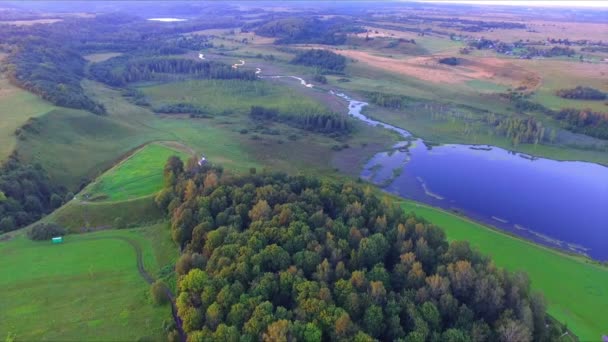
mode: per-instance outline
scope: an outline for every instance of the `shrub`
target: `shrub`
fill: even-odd
[[[167,291],[168,289],[166,285],[163,281],[159,280],[157,280],[151,285],[150,290],[151,295],[153,300],[156,305],[163,305],[168,303],[169,299]]]
[[[443,58],[439,59],[439,63],[453,66],[461,64],[460,63],[460,59],[459,59],[455,57],[445,57],[447,58]]]
[[[52,223],[46,224],[48,223],[41,223],[34,226],[28,231],[27,236],[32,240],[38,241],[47,240],[51,239],[53,237],[62,236],[66,234],[66,232],[64,228]]]

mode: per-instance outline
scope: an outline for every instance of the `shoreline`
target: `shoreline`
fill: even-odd
[[[415,206],[437,211],[468,222],[472,224],[478,225],[491,232],[501,235],[505,237],[514,239],[532,246],[544,249],[552,253],[575,260],[576,261],[595,266],[603,270],[608,271],[608,265],[606,265],[601,261],[593,259],[587,256],[551,246],[545,245],[508,231],[502,229],[487,223],[477,220],[466,215],[462,215],[450,211],[440,207],[436,207],[428,204],[411,199],[404,198],[395,194],[378,187],[379,190],[395,199],[400,204],[411,204]],[[374,183],[368,183],[376,187],[377,187]]]

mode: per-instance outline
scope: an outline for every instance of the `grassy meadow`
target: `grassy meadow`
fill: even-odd
[[[13,151],[17,143],[17,137],[14,132],[26,123],[29,118],[34,117],[38,117],[50,111],[54,108],[51,104],[41,99],[37,96],[31,93],[16,87],[9,83],[9,81],[0,74],[0,162],[6,159]]]
[[[250,82],[237,80],[193,80],[189,81],[170,83],[140,88],[152,101],[152,106],[163,104],[169,104],[183,102],[195,104],[207,109],[211,113],[216,115],[237,113],[248,115],[251,106],[263,106],[276,108],[283,112],[291,112],[295,110],[326,111],[326,107],[310,98],[303,96],[288,88],[278,86],[269,82],[259,81]]]
[[[140,150],[105,173],[83,191],[79,196],[80,200],[91,201],[119,201],[133,199],[153,194],[161,189],[163,185],[163,167],[166,161],[170,156],[175,155],[181,158],[185,162],[190,156],[182,151],[178,151],[157,143],[153,143],[145,146]]]
[[[512,271],[520,270],[528,273],[532,288],[543,292],[548,304],[548,312],[559,321],[566,324],[582,341],[599,340],[602,334],[607,334],[605,314],[608,310],[608,292],[604,285],[608,283],[608,268],[591,263],[585,259],[564,254],[506,234],[445,211],[409,201],[403,201],[402,206],[406,212],[412,212],[443,228],[449,240],[466,240],[479,251],[492,257],[496,265]]]
[[[140,229],[113,231],[103,231],[82,235],[68,235],[63,244],[53,245],[49,241],[35,242],[29,240],[21,233],[7,241],[0,242],[0,286],[3,290],[3,295],[0,299],[0,331],[15,337],[17,341],[38,340],[137,340],[141,338],[156,340],[163,338],[162,321],[171,319],[169,306],[154,306],[149,297],[149,286],[139,274],[136,263],[136,253],[133,245],[140,246],[145,267],[150,273],[156,276],[161,267],[174,261],[178,252],[176,248],[166,242],[170,238],[165,223]]]

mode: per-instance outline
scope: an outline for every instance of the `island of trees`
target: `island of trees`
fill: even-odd
[[[291,62],[294,64],[316,67],[322,71],[338,73],[342,72],[346,66],[346,59],[345,57],[328,50],[318,49],[311,49],[303,52],[299,52]]]
[[[561,328],[547,319],[543,296],[530,291],[528,277],[522,273],[510,273],[495,266],[491,259],[471,249],[467,242],[448,242],[441,229],[412,214],[406,214],[387,197],[379,198],[372,190],[352,182],[340,183],[307,176],[289,176],[277,173],[257,173],[254,168],[245,176],[230,175],[211,165],[198,166],[193,159],[185,166],[178,157],[170,157],[164,170],[166,188],[156,196],[156,203],[169,215],[173,239],[181,246],[183,253],[176,265],[179,293],[175,303],[189,341],[287,341],[375,341],[547,341],[555,339],[561,334]]]
[[[578,86],[571,89],[562,89],[557,91],[556,94],[562,98],[584,100],[605,100],[608,96],[607,94],[601,91],[591,87]]]

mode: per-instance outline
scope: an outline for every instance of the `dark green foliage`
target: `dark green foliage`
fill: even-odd
[[[512,336],[523,342],[537,336],[541,341],[556,338],[547,319],[543,299],[530,293],[527,277],[496,268],[490,259],[472,250],[466,242],[446,242],[444,231],[411,214],[407,215],[387,198],[379,199],[372,191],[352,183],[339,183],[306,176],[251,172],[244,176],[224,175],[221,169],[210,166],[179,172],[180,166],[171,160],[165,170],[174,170],[174,181],[163,191],[170,195],[161,207],[170,216],[174,239],[183,246],[184,260],[201,259],[196,265],[191,261],[179,270],[177,310],[192,341],[212,340],[226,334],[245,341],[268,340],[285,340],[286,336],[305,341],[338,340],[434,340],[438,341],[507,340]]]
[[[601,91],[594,88],[588,87],[578,86],[571,89],[562,89],[557,91],[556,94],[561,97],[569,99],[590,100],[605,100],[608,96],[607,94]]]
[[[460,59],[455,57],[445,57],[447,58],[443,58],[439,59],[439,63],[448,65],[455,66],[460,64]]]
[[[80,82],[83,76],[86,62],[80,55],[73,51],[63,48],[59,45],[47,46],[43,41],[36,41],[23,47],[8,58],[11,81],[17,85],[38,95],[56,105],[67,107],[87,110],[97,114],[106,114],[104,106],[92,100],[85,94]]]
[[[346,34],[351,33],[365,32],[362,28],[353,24],[350,20],[343,18],[334,18],[327,20],[321,20],[314,18],[307,18],[295,17],[268,21],[255,29],[255,33],[261,36],[272,37],[277,37],[276,44],[286,44],[305,43],[335,45],[343,44],[346,40]]]
[[[49,224],[45,223],[39,223],[35,225],[28,231],[27,236],[32,240],[38,241],[49,240],[54,237],[62,236],[66,234],[66,230],[64,228],[52,223]]]
[[[321,84],[327,84],[328,82],[327,78],[323,75],[318,74],[314,76],[313,76],[312,80]]]
[[[572,131],[603,139],[608,139],[608,113],[604,113],[594,112],[588,109],[584,110],[572,109],[564,109],[557,112],[551,112],[551,115],[557,119],[566,123],[566,128]]]
[[[65,195],[65,190],[57,187],[53,186],[45,170],[38,166],[24,165],[12,156],[0,169],[0,231],[6,232],[29,224],[36,221],[46,214],[60,206]]]
[[[331,51],[319,49],[311,49],[298,53],[290,63],[315,67],[321,70],[333,72],[342,72],[346,65],[346,58]]]
[[[168,295],[169,291],[165,283],[161,280],[157,280],[152,284],[150,288],[150,292],[153,302],[157,305],[163,305],[168,303],[170,299]]]
[[[115,57],[103,62],[97,63],[91,66],[90,72],[93,77],[99,81],[114,86],[124,86],[130,83],[140,81],[163,81],[175,79],[176,75],[187,75],[195,78],[208,79],[232,79],[253,80],[257,79],[254,71],[244,71],[233,68],[226,64],[215,62],[203,62],[189,59],[168,57],[164,58],[159,57],[143,58],[132,58],[128,56]]]
[[[172,114],[186,113],[189,114],[204,114],[209,112],[199,106],[193,104],[187,103],[178,103],[165,105],[159,107],[153,108],[153,111],[157,113]]]
[[[283,122],[303,129],[325,133],[346,133],[350,131],[352,126],[347,117],[338,113],[328,112],[312,112],[304,110],[300,113],[296,112],[284,113],[276,109],[258,106],[251,106],[250,116],[256,120],[266,120]]]
[[[400,109],[406,106],[406,104],[412,100],[405,96],[401,95],[392,94],[377,92],[366,92],[365,95],[368,100],[372,103],[379,106],[387,108],[396,109]]]

